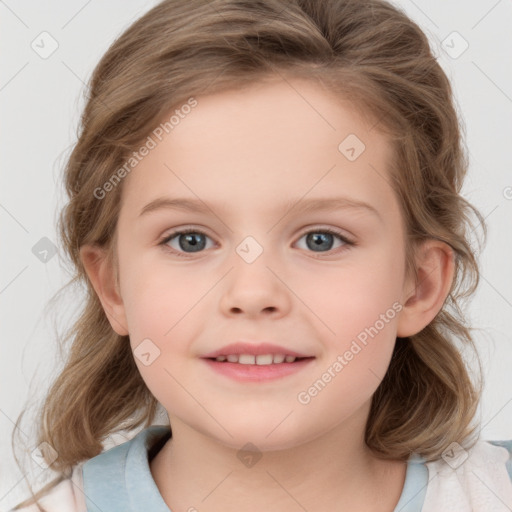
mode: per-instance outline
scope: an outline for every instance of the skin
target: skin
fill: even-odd
[[[387,180],[391,150],[386,138],[347,102],[311,81],[275,79],[238,90],[197,97],[198,105],[125,178],[118,229],[119,287],[100,247],[82,246],[81,258],[115,332],[129,336],[132,350],[148,337],[161,354],[147,367],[135,356],[139,371],[151,392],[167,410],[174,435],[150,463],[152,475],[164,500],[174,512],[196,508],[202,511],[308,511],[349,510],[393,511],[402,491],[406,467],[404,462],[377,459],[363,441],[372,396],[386,373],[397,336],[404,337],[417,333],[433,319],[442,306],[453,278],[453,255],[450,248],[439,241],[426,241],[417,255],[418,285],[405,275],[404,225],[397,200]],[[198,357],[239,339],[273,342],[316,357],[308,367],[293,375],[265,383],[238,383],[214,372]],[[299,402],[296,395],[310,387],[349,347],[358,334],[375,323],[396,302],[403,307],[307,405]],[[363,209],[340,208],[331,212],[301,213],[286,209],[286,201],[295,206],[303,199],[344,196],[369,203],[379,214]],[[208,213],[163,209],[138,217],[142,207],[159,196],[198,198],[212,208]],[[208,236],[198,238],[207,245],[199,252],[180,249],[180,236],[167,243],[168,251],[158,244],[173,228],[197,228]],[[336,229],[357,245],[347,245],[335,236],[316,251],[305,235],[327,228]],[[337,148],[347,134],[355,134],[367,147],[355,161],[349,161]],[[264,252],[249,265],[235,250],[248,235],[255,239]],[[250,441],[263,456],[251,468],[241,463],[236,454]]]

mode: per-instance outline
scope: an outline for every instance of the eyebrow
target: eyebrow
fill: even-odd
[[[332,212],[338,209],[355,209],[364,210],[375,215],[382,221],[382,217],[376,208],[366,202],[345,197],[328,197],[303,200],[298,199],[290,200],[282,205],[283,211],[287,212],[292,210],[296,213],[310,213],[318,211]],[[179,210],[202,213],[208,213],[214,211],[207,204],[198,199],[184,198],[158,197],[143,207],[139,213],[139,217],[164,209]],[[225,203],[213,205],[216,209],[222,209]]]

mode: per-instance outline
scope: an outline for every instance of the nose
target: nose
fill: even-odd
[[[291,292],[286,285],[286,277],[280,270],[280,265],[272,258],[264,252],[250,263],[237,254],[232,260],[233,264],[231,270],[225,277],[220,305],[222,313],[227,316],[242,315],[255,319],[261,316],[276,318],[286,315],[291,307]]]

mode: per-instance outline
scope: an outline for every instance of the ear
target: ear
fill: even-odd
[[[453,249],[445,243],[440,241],[430,239],[422,243],[416,254],[416,267],[418,271],[418,281],[411,286],[411,281],[407,282],[403,291],[404,303],[397,325],[397,337],[407,337],[418,333],[432,321],[441,309],[449,293],[453,281],[455,265]]]
[[[116,282],[114,268],[109,263],[106,257],[106,252],[104,248],[93,245],[85,245],[80,248],[80,257],[89,279],[97,294],[109,321],[112,327],[116,333],[123,336],[128,334],[126,318],[124,305]]]

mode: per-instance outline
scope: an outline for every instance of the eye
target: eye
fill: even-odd
[[[167,246],[163,249],[170,249],[180,257],[186,257],[180,251],[188,252],[189,248],[191,253],[202,251],[205,247],[206,243],[204,242],[204,238],[210,238],[205,233],[197,229],[193,229],[189,228],[173,232],[165,237],[158,245]],[[176,238],[178,243],[178,248],[167,245]]]
[[[345,247],[346,250],[349,246],[353,246],[356,244],[334,229],[322,228],[320,229],[310,230],[302,235],[299,241],[306,237],[305,244],[306,242],[306,249],[310,249],[314,252],[320,253],[329,252],[333,249],[332,245],[336,237],[342,243],[337,247]]]

